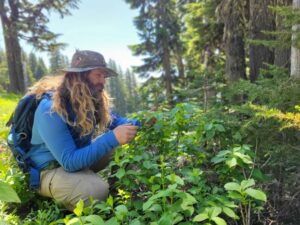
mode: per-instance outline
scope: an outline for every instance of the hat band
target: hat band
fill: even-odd
[[[85,65],[79,66],[81,65],[71,66],[73,68],[83,68],[96,67],[106,67],[106,65],[101,65],[97,64],[99,65]]]

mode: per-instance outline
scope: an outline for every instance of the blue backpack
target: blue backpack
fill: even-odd
[[[31,145],[32,130],[35,111],[37,109],[38,105],[43,98],[46,97],[52,98],[50,93],[45,93],[40,99],[36,99],[36,95],[25,95],[18,103],[14,111],[6,125],[11,127],[8,135],[7,142],[10,149],[21,171],[25,173],[29,173],[30,177],[30,189],[34,190],[39,187],[40,177],[40,172],[41,168],[35,166],[28,155]]]

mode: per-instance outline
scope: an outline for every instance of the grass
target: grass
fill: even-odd
[[[5,138],[6,138],[9,128],[5,126],[5,125],[9,119],[14,109],[15,108],[20,97],[19,95],[11,94],[4,93],[0,92],[0,139],[2,143]]]

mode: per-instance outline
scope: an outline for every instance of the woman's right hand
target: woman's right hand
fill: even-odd
[[[116,138],[120,145],[126,144],[133,140],[136,135],[138,127],[130,124],[124,124],[115,128],[113,131],[116,137]]]

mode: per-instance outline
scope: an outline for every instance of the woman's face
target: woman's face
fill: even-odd
[[[88,75],[88,79],[91,86],[92,92],[95,93],[100,92],[104,89],[105,81],[105,72],[100,69],[94,69],[93,71],[92,69]]]

